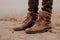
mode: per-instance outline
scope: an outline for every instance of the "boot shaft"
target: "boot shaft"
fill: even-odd
[[[44,11],[40,11],[39,14],[39,19],[40,21],[44,21],[46,25],[47,24],[50,24],[51,22],[51,13]]]
[[[38,18],[38,13],[30,12],[27,13],[27,18],[30,18],[31,16],[32,20],[37,20]]]
[[[45,11],[52,13],[52,10],[53,0],[42,0],[42,7],[43,5],[42,10]]]

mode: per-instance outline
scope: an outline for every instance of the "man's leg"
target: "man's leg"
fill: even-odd
[[[25,30],[27,34],[28,32],[29,34],[41,32],[46,32],[51,29],[51,20],[52,8],[53,0],[42,0],[42,4],[43,8],[42,6],[42,11],[39,12],[39,19],[35,24],[35,25],[30,28],[29,28]]]
[[[29,5],[28,11],[35,13],[39,12],[38,11],[39,0],[29,0],[28,3],[28,7]]]
[[[20,27],[14,28],[15,31],[18,31],[23,30],[34,25],[36,20],[37,20],[38,16],[38,8],[39,0],[29,0],[28,3],[29,8],[28,9],[27,17]]]
[[[44,11],[48,11],[46,12],[52,13],[52,10],[53,0],[43,0],[42,3],[42,7],[43,5],[42,10]]]

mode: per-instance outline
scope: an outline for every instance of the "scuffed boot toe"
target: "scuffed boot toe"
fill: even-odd
[[[14,31],[20,31],[25,29],[19,28],[13,28]]]
[[[24,31],[28,34],[36,34],[36,31],[33,31],[33,30],[29,28]]]

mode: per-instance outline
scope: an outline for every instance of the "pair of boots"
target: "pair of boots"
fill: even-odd
[[[14,28],[15,31],[18,31],[25,30],[25,32],[30,34],[42,32],[46,32],[50,30],[51,28],[51,20],[52,8],[53,0],[43,0],[42,3],[42,7],[43,5],[42,9],[43,10],[38,13],[37,10],[38,12],[38,8],[39,0],[29,0],[28,4],[29,6],[28,11],[30,12],[27,13],[27,17],[25,21],[24,21],[20,27]]]

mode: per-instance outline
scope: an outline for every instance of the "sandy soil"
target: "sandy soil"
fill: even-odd
[[[14,31],[13,28],[16,27],[20,26],[20,23],[19,22],[7,21],[0,21],[0,40],[60,40],[60,16],[52,16],[52,25],[53,29],[51,30],[54,32],[47,32],[43,33],[31,34],[26,34],[25,31]]]

